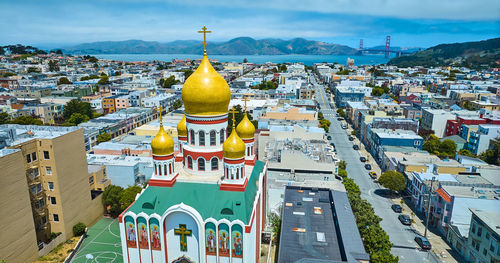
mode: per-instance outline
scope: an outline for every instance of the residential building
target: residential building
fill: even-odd
[[[475,154],[480,154],[487,150],[490,145],[490,141],[500,137],[500,125],[492,124],[480,124],[477,131],[470,131],[468,142],[464,148]]]
[[[117,96],[115,95],[113,96],[111,96],[102,98],[102,102],[101,106],[105,113],[112,113],[116,112],[117,108],[116,107],[116,103],[115,99]]]
[[[488,120],[480,118],[477,116],[458,116],[456,120],[451,119],[447,120],[445,131],[445,136],[459,135],[461,133],[461,129],[462,125],[473,125],[486,124]]]
[[[106,173],[105,167],[101,165],[88,165],[88,169],[89,183],[90,187],[95,191],[104,191],[110,184],[110,180],[107,178]]]
[[[339,191],[321,188],[286,186],[281,218],[281,228],[278,257],[277,262],[281,263],[294,262],[346,262],[353,263],[370,261],[370,257],[365,251],[346,193]]]
[[[430,130],[434,131],[434,135],[440,138],[444,137],[445,134],[446,124],[448,120],[455,120],[457,116],[453,113],[448,111],[443,110],[427,109],[423,109],[422,113],[421,124],[421,128],[430,131]]]
[[[499,225],[500,211],[486,211],[480,208],[469,208],[472,214],[467,241],[467,250],[469,253],[465,253],[465,257],[470,263],[491,262],[500,262],[500,227]]]
[[[29,86],[23,86],[19,88],[12,91],[12,94],[19,99],[24,98],[38,99],[42,97],[50,96],[52,92],[52,88],[50,87]]]

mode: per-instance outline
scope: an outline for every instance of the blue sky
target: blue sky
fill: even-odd
[[[391,35],[391,46],[427,47],[441,43],[472,41],[500,37],[500,0],[318,0],[314,1],[298,0],[255,0],[251,1],[235,0],[183,0],[177,1],[158,0],[0,0],[0,45],[21,43],[47,47],[56,47],[95,41],[138,39],[165,42],[176,40],[201,39],[197,32],[204,24],[214,32],[208,36],[210,41],[223,41],[242,36],[257,38],[279,38],[288,39],[296,37],[348,45],[354,47],[359,46],[359,39],[363,37],[365,46],[385,45],[385,35]]]

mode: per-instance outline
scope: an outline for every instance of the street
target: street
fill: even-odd
[[[377,184],[369,177],[368,173],[360,159],[360,152],[353,149],[353,143],[348,140],[347,130],[341,128],[341,123],[337,119],[335,110],[330,107],[329,95],[326,94],[324,86],[317,83],[316,79],[311,75],[311,82],[315,87],[316,100],[320,105],[320,110],[323,114],[331,123],[330,129],[327,135],[331,135],[331,140],[335,145],[337,153],[337,157],[342,160],[346,161],[348,176],[353,179],[358,185],[362,193],[362,198],[366,199],[373,207],[377,215],[382,218],[381,227],[386,231],[394,245],[392,249],[392,253],[399,257],[400,262],[439,262],[431,252],[421,251],[414,239],[417,234],[412,227],[401,224],[398,218],[398,214],[391,209],[392,202],[390,198],[386,197],[380,195],[382,187]],[[381,172],[371,156],[369,156],[370,163],[373,169],[379,176]],[[364,148],[356,138],[355,142],[359,145],[361,150]],[[364,152],[363,156],[368,157]]]

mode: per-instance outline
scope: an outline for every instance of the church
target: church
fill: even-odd
[[[255,128],[246,115],[236,127],[233,110],[231,115],[227,112],[231,96],[229,86],[223,77],[212,67],[207,56],[205,34],[210,32],[204,27],[200,33],[204,34],[204,53],[201,63],[195,71],[185,82],[182,89],[182,99],[185,109],[185,115],[177,126],[179,149],[178,154],[174,154],[174,141],[164,130],[160,114],[160,129],[151,142],[154,167],[154,171],[148,185],[136,199],[119,217],[120,233],[124,262],[211,262],[224,263],[259,262],[261,233],[266,222],[266,185],[267,165],[256,159],[254,140]],[[227,128],[229,116],[233,118],[233,128],[228,136]]]

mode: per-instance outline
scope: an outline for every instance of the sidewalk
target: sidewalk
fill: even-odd
[[[448,263],[454,263],[459,262],[458,260],[462,257],[456,253],[448,244],[445,240],[446,239],[439,234],[436,229],[431,229],[427,231],[427,238],[432,246],[432,250],[434,254],[438,256],[441,262]],[[425,229],[425,219],[422,219],[416,215],[411,215],[413,210],[405,203],[401,204],[401,198],[396,198],[392,199],[393,204],[398,204],[402,206],[403,210],[403,214],[407,214],[415,221],[411,227],[419,234],[423,236]]]

